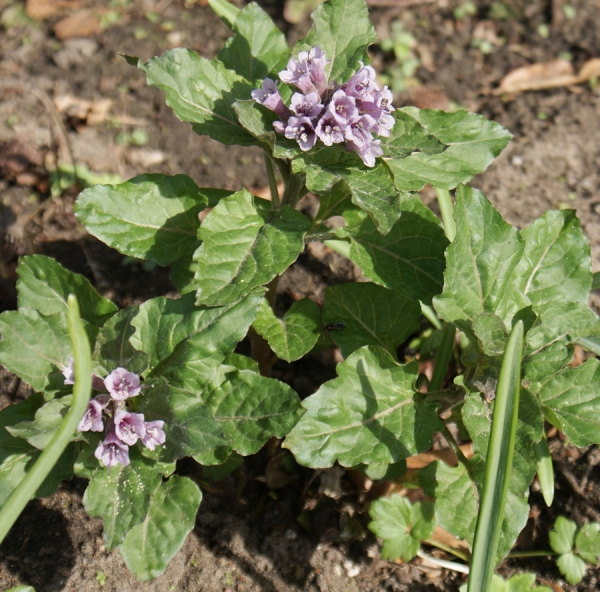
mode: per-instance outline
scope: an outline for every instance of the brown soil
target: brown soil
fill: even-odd
[[[174,291],[166,269],[145,270],[139,263],[123,265],[123,257],[83,233],[71,211],[78,188],[66,188],[49,198],[50,170],[73,159],[97,173],[117,173],[124,179],[143,172],[188,173],[202,186],[258,191],[266,185],[261,156],[257,151],[222,145],[194,134],[173,116],[158,90],[145,86],[144,76],[117,54],[135,55],[146,59],[180,43],[212,58],[229,33],[203,2],[143,0],[89,3],[104,16],[116,14],[120,20],[89,36],[60,40],[65,25],[54,27],[65,15],[64,3],[39,0],[28,3],[29,10],[47,7],[50,15],[42,21],[23,21],[24,5],[10,0],[0,0],[0,310],[16,308],[15,269],[18,256],[35,252],[53,255],[65,266],[90,278],[102,293],[122,306]],[[32,584],[38,592],[215,591],[457,591],[465,576],[414,561],[408,566],[381,561],[375,537],[366,531],[368,499],[347,475],[341,476],[341,497],[335,501],[318,494],[325,476],[294,466],[291,481],[271,491],[261,479],[277,470],[277,443],[271,443],[227,479],[206,487],[195,529],[164,575],[149,583],[136,583],[117,551],[106,553],[102,542],[102,520],[89,518],[82,505],[83,479],[63,484],[55,496],[31,502],[0,548],[0,591],[18,584]],[[513,67],[549,61],[569,51],[576,70],[588,59],[600,56],[600,1],[572,0],[573,18],[565,17],[566,0],[475,1],[476,14],[457,20],[451,11],[462,3],[454,0],[390,2],[388,7],[372,8],[372,18],[382,36],[388,35],[390,22],[399,19],[416,38],[421,88],[397,95],[396,104],[445,106],[450,100],[504,124],[516,137],[488,171],[474,180],[508,220],[521,228],[552,207],[576,208],[592,247],[594,270],[600,270],[600,92],[591,84],[498,97],[489,93]],[[531,521],[518,543],[521,550],[547,547],[547,532],[556,516],[562,513],[579,521],[600,519],[600,471],[597,447],[580,451],[553,439],[557,495],[552,511],[545,508],[540,494],[532,489]],[[326,285],[353,278],[358,271],[327,249],[311,246],[280,285],[282,304],[307,293],[321,294]],[[277,366],[277,374],[305,397],[334,374],[334,353],[327,349],[318,359]],[[559,590],[597,591],[600,570],[590,570],[579,587],[566,585],[552,561],[544,559],[504,561],[500,571],[505,575],[524,569],[534,571]],[[0,368],[0,407],[23,398],[29,391],[18,379]],[[295,41],[307,30],[308,21],[292,27],[283,21],[281,1],[260,2]],[[141,146],[116,144],[118,134],[144,130],[149,141]],[[492,52],[484,55],[472,42],[483,29],[492,41]],[[379,70],[392,68],[391,57],[374,47],[373,62]],[[513,15],[503,20],[490,20],[489,9],[501,3]],[[62,109],[55,101],[68,95],[79,100],[78,108]],[[108,113],[102,118],[102,99],[112,100]],[[194,468],[182,463],[178,470],[194,477]],[[423,200],[433,204],[432,191],[423,191]],[[296,520],[303,513],[309,532]],[[84,2],[70,10],[80,14]]]

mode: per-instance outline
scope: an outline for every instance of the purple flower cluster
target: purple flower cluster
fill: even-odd
[[[164,421],[160,420],[146,422],[143,414],[126,411],[126,402],[129,398],[137,396],[141,390],[139,375],[119,367],[103,380],[97,376],[93,375],[93,389],[107,391],[108,394],[99,394],[89,402],[83,417],[77,426],[79,431],[105,432],[105,439],[98,445],[94,456],[109,468],[117,464],[129,465],[129,446],[135,445],[139,439],[151,451],[165,442]],[[64,384],[73,384],[73,358],[62,372],[65,377]]]
[[[334,83],[329,85],[324,71],[328,61],[318,45],[307,52],[299,52],[298,60],[290,59],[286,69],[278,74],[282,82],[295,86],[299,91],[292,96],[290,108],[285,105],[274,81],[266,77],[261,89],[252,90],[252,98],[277,114],[281,118],[273,123],[274,129],[287,138],[296,140],[303,151],[311,150],[319,138],[327,147],[342,142],[349,151],[357,152],[367,167],[375,166],[375,159],[383,154],[379,139],[374,139],[372,134],[388,137],[395,121],[393,117],[392,94],[387,86],[382,89],[376,84],[374,68],[361,64],[361,69],[347,82],[338,86]]]

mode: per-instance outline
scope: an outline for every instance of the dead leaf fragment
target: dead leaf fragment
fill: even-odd
[[[492,94],[497,95],[518,93],[530,90],[539,90],[573,85],[588,81],[591,78],[600,76],[600,58],[594,58],[587,61],[576,76],[570,61],[560,59],[545,63],[534,64],[515,69],[503,78],[499,86]]]
[[[79,7],[79,1],[61,0],[27,0],[26,5],[26,14],[31,18],[38,20],[43,20],[64,12],[64,9],[70,8],[71,9]]]
[[[90,125],[95,125],[101,123],[109,118],[109,113],[112,106],[112,100],[107,98],[92,101],[68,94],[55,97],[54,102],[56,108],[59,113],[64,113],[67,117],[85,122]]]
[[[93,10],[83,10],[64,18],[54,26],[54,31],[58,39],[64,40],[76,37],[86,37],[97,34],[101,32],[100,23]]]

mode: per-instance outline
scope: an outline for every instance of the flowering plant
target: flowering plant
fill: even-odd
[[[363,0],[330,0],[316,9],[312,31],[290,51],[283,35],[256,3],[239,10],[221,0],[208,0],[234,34],[212,61],[186,49],[174,49],[145,63],[128,56],[160,90],[177,116],[198,132],[226,144],[260,147],[264,154],[272,199],[262,200],[244,189],[236,192],[200,187],[187,175],[142,175],[118,185],[98,185],[79,194],[75,213],[90,233],[125,254],[170,266],[180,298],[155,298],[119,310],[81,277],[42,255],[21,258],[17,288],[19,310],[0,314],[0,362],[32,386],[36,394],[0,412],[0,506],[15,487],[30,460],[44,450],[72,402],[66,303],[69,292],[76,295],[92,353],[92,383],[96,391],[67,449],[36,494],[47,495],[73,473],[89,480],[83,501],[89,514],[104,518],[106,548],[119,548],[131,570],[143,581],[162,573],[192,528],[202,495],[196,482],[175,472],[178,459],[233,470],[275,436],[301,465],[321,469],[337,464],[363,472],[372,479],[403,478],[407,458],[428,450],[438,432],[458,459],[455,467],[438,460],[418,472],[419,485],[435,502],[413,504],[398,496],[372,504],[370,528],[384,541],[384,556],[412,560],[423,542],[435,545],[432,534],[437,523],[473,549],[469,588],[485,590],[496,563],[510,551],[527,520],[529,486],[536,475],[549,504],[553,495],[552,465],[544,426],[547,421],[580,447],[600,442],[600,363],[594,358],[571,368],[575,344],[600,354],[600,319],[587,305],[593,277],[589,247],[573,211],[549,212],[522,232],[507,224],[483,194],[465,184],[489,165],[511,138],[506,129],[475,114],[392,107],[390,90],[377,86],[366,48],[377,40]],[[311,241],[321,241],[359,266],[367,281],[330,286],[322,302],[316,296],[296,301],[281,319],[274,314],[278,281]],[[275,360],[299,360],[329,339],[343,356],[335,377],[302,401],[290,386],[270,376]],[[600,525],[559,525],[552,545],[573,581],[600,555]],[[437,188],[443,222],[420,201],[419,192],[427,183]],[[308,191],[319,197],[319,210],[313,217],[295,208]],[[436,370],[428,378],[419,373],[418,360],[433,356]],[[473,455],[466,458],[456,436],[472,442]],[[251,358],[235,350],[245,337],[251,343]],[[334,216],[345,221],[340,229],[329,222]]]

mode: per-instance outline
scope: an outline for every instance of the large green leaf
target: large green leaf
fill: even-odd
[[[255,145],[256,141],[238,122],[232,107],[235,101],[241,99],[250,99],[251,85],[247,80],[227,68],[218,60],[209,60],[188,49],[176,48],[150,60],[144,64],[138,62],[138,67],[147,74],[147,81],[149,85],[158,87],[166,93],[166,101],[180,120],[190,122],[195,132],[202,135],[207,135],[223,144]]]
[[[436,498],[435,507],[436,517],[441,526],[455,536],[466,541],[471,546],[473,541],[478,511],[479,488],[483,478],[484,461],[477,455],[469,461],[469,471],[461,464],[453,468],[440,461],[430,464],[419,472],[419,481],[425,493]],[[508,491],[507,506],[511,510],[505,513],[502,524],[497,554],[499,562],[511,549],[527,521],[529,510],[527,499]]]
[[[117,311],[117,307],[109,300],[100,296],[85,277],[67,270],[52,258],[40,255],[21,257],[17,270],[19,277],[17,284],[18,301],[19,309],[26,308],[36,310],[41,314],[45,316],[58,313],[67,314],[67,298],[70,293],[76,294],[80,309],[81,318],[97,327],[101,327],[107,319]]]
[[[433,296],[441,292],[445,267],[444,252],[448,242],[440,225],[418,210],[412,211],[404,208],[404,203],[410,203],[411,199],[403,203],[402,216],[394,225],[386,236],[381,235],[371,220],[367,219],[351,231],[352,244],[350,252],[350,259],[359,266],[367,278],[374,282],[390,289],[402,293],[405,297],[430,303]]]
[[[538,320],[526,335],[526,348],[523,363],[523,377],[530,381],[541,381],[546,377],[558,371],[564,366],[570,362],[573,356],[573,342],[582,337],[595,336],[600,336],[600,319],[587,305],[577,302],[566,302],[558,300],[549,302],[540,306]]]
[[[284,69],[289,58],[290,52],[284,35],[275,25],[270,17],[256,3],[251,3],[243,8],[238,14],[233,26],[235,35],[229,39],[217,57],[226,67],[235,70],[237,74],[250,81],[261,80],[268,76],[273,78],[280,70]]]
[[[373,216],[381,233],[387,233],[400,216],[400,207],[401,197],[396,190],[388,169],[383,162],[378,161],[374,167],[366,167],[357,154],[348,152],[341,148],[334,146],[321,148],[313,152],[307,153],[302,153],[293,160],[292,164],[294,173],[306,173],[306,185],[309,190],[319,193],[330,190],[335,183],[343,179],[351,190],[353,203]]]
[[[301,464],[314,468],[331,467],[336,461],[345,466],[354,466],[361,463],[393,463],[428,449],[439,423],[434,407],[427,405],[413,387],[418,373],[416,363],[399,366],[383,348],[368,346],[356,351],[344,362],[337,366],[338,378],[325,383],[317,392],[303,401],[302,405],[307,411],[285,440],[284,447],[290,449]]]
[[[545,381],[541,390],[539,396],[546,419],[555,425],[561,431],[577,446],[581,447],[600,443],[600,362],[596,359],[590,359],[581,366],[574,368],[567,368]]]
[[[59,388],[64,381],[61,372],[68,363],[72,348],[68,332],[66,315],[58,313],[43,317],[36,311],[24,309],[20,311],[7,311],[0,314],[0,363],[6,368],[17,375],[36,390],[41,391],[48,387]]]
[[[554,300],[558,300],[587,303],[592,281],[590,249],[589,242],[583,235],[575,211],[569,210],[549,211],[520,233],[525,242],[525,250],[522,258],[515,271],[515,284],[531,301],[535,308]]]
[[[283,438],[295,424],[302,413],[298,395],[287,385],[277,380],[264,377],[251,370],[236,370],[225,374],[223,381],[214,388],[207,388],[202,397],[214,417],[221,425],[224,433],[231,443],[232,449],[245,456],[257,452],[271,436]]]
[[[174,476],[160,486],[152,496],[147,514],[143,522],[135,526],[130,530],[119,549],[128,567],[140,581],[147,581],[163,573],[172,558],[182,546],[187,536],[194,526],[196,514],[202,498],[201,492],[194,482],[184,477]]]
[[[221,201],[205,219],[199,231],[199,238],[204,242],[193,256],[198,265],[195,277],[197,287],[196,300],[197,305],[217,306],[234,303],[244,297],[255,287],[266,284],[292,264],[304,248],[304,236],[310,225],[306,217],[299,212],[287,206],[277,213],[271,211],[269,202],[262,200],[243,190]]]
[[[497,123],[490,121],[479,115],[462,111],[451,113],[435,110],[420,110],[414,107],[406,107],[395,112],[396,119],[401,121],[402,125],[395,125],[389,137],[382,144],[384,151],[383,157],[393,174],[397,191],[418,191],[427,183],[440,188],[453,189],[461,183],[468,182],[475,174],[483,172],[507,144],[512,136],[509,132]],[[412,152],[404,158],[398,156],[412,148]],[[415,122],[414,127],[410,125],[408,118],[412,118]],[[447,147],[440,152],[440,146],[435,140]]]
[[[244,338],[255,316],[264,291],[260,290],[251,293],[235,305],[216,308],[199,308],[194,306],[193,293],[176,300],[171,300],[163,297],[150,300],[140,305],[139,313],[132,322],[137,331],[129,340],[136,349],[150,354],[150,372],[147,379],[162,377],[175,387],[182,389],[195,396],[212,380],[216,370],[228,353],[232,352],[239,341]]]
[[[420,548],[420,542],[429,539],[432,535],[436,525],[434,514],[434,506],[432,502],[417,502],[412,504],[403,496],[395,494],[388,498],[380,498],[373,502],[369,510],[369,515],[372,520],[369,524],[369,529],[383,540],[382,558],[394,561],[400,558],[407,562],[413,559]]]
[[[75,211],[80,222],[85,225],[88,232],[122,253],[134,257],[156,261],[160,265],[167,265],[180,258],[191,255],[198,246],[197,231],[200,225],[198,214],[209,205],[209,199],[190,177],[183,175],[168,176],[157,174],[139,176],[118,185],[97,185],[83,191],[76,200]]]
[[[224,435],[222,427],[213,417],[208,407],[198,396],[194,396],[178,388],[169,386],[165,381],[156,380],[153,388],[146,392],[138,403],[138,410],[143,412],[147,421],[161,420],[165,422],[164,429],[166,436],[166,440],[160,451],[160,461],[171,462],[188,456],[203,460],[203,455],[207,455],[212,458],[216,450],[221,451],[223,455],[222,461],[226,459],[230,450],[230,442]]]
[[[145,519],[149,509],[152,496],[162,482],[162,475],[154,462],[144,458],[137,452],[136,448],[131,448],[130,453],[130,464],[126,466],[116,465],[109,470],[105,467],[98,465],[96,470],[87,476],[90,481],[83,498],[85,509],[90,516],[103,518],[105,545],[109,551],[123,542],[124,538],[131,528]]]
[[[347,81],[353,73],[360,66],[359,61],[368,62],[367,47],[377,41],[377,36],[374,28],[369,19],[367,8],[363,0],[331,0],[319,6],[312,15],[313,25],[306,38],[298,42],[294,48],[293,55],[297,56],[300,51],[309,51],[312,47],[319,46],[331,62],[325,69],[330,81],[335,79],[340,84]]]
[[[305,298],[293,303],[282,319],[277,318],[267,300],[263,300],[253,325],[257,333],[267,340],[274,353],[281,359],[291,362],[300,358],[312,349],[322,332],[321,311],[318,305],[309,299]]]
[[[507,295],[512,293],[511,282],[513,270],[520,260],[524,247],[518,231],[504,221],[492,205],[482,193],[470,187],[461,187],[457,192],[455,211],[457,230],[456,237],[446,252],[447,268],[444,277],[444,291],[434,299],[435,309],[443,319],[456,325],[472,336],[471,324],[474,317],[483,313],[498,313],[503,321],[505,316],[498,310],[504,306]]]
[[[94,372],[100,376],[106,376],[118,367],[126,368],[130,371],[141,375],[148,367],[149,361],[149,355],[134,348],[129,339],[136,332],[132,322],[140,310],[138,305],[131,305],[121,310],[105,324],[98,336],[92,358],[94,365]]]
[[[0,508],[4,505],[12,492],[24,478],[41,453],[39,450],[23,439],[15,437],[8,432],[6,428],[26,421],[33,422],[36,411],[43,405],[43,398],[41,394],[33,394],[26,400],[9,406],[0,411]],[[35,497],[45,497],[53,494],[61,481],[71,479],[73,475],[73,465],[75,458],[75,450],[74,445],[70,444],[37,491]]]
[[[370,283],[350,283],[327,287],[323,312],[323,324],[328,325],[342,322],[344,327],[337,331],[332,332],[331,336],[340,349],[345,358],[358,348],[367,345],[378,345],[387,350],[393,357],[397,359],[396,348],[419,328],[421,309],[418,301],[407,298],[401,293]]]

